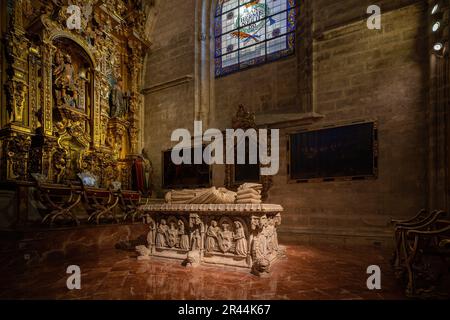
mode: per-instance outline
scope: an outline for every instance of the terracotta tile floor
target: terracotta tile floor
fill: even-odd
[[[67,260],[62,263],[49,263],[32,267],[1,270],[0,287],[0,298],[5,299],[166,299],[258,299],[404,299],[403,291],[395,279],[388,262],[390,255],[389,251],[373,247],[342,248],[330,246],[288,245],[286,249],[286,257],[278,262],[273,268],[271,278],[258,278],[245,271],[203,266],[187,269],[176,262],[163,260],[137,261],[134,252],[114,250],[103,252],[98,256],[91,258]],[[66,267],[71,264],[78,264],[82,271],[82,290],[69,291],[66,287]],[[382,291],[369,291],[366,286],[367,275],[366,270],[368,266],[375,264],[382,268]]]

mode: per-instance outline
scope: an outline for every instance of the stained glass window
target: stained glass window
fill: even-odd
[[[272,61],[294,53],[295,40],[296,0],[218,0],[215,21],[215,73],[218,77],[259,64]]]

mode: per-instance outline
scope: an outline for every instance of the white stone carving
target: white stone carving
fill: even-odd
[[[283,209],[280,205],[268,204],[155,204],[142,206],[138,209],[144,213],[144,222],[149,225],[149,232],[147,238],[147,246],[141,246],[136,248],[139,254],[139,259],[148,259],[152,257],[161,257],[181,260],[185,266],[195,266],[201,264],[211,264],[247,268],[254,274],[260,276],[268,275],[273,262],[283,254],[283,250],[278,243],[277,229],[281,222],[281,213]]]

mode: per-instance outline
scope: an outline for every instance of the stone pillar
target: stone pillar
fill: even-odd
[[[434,15],[429,14],[436,1],[429,1],[429,9],[428,14],[430,27],[428,28],[430,37],[429,45],[430,55],[430,85],[428,121],[429,151],[429,156],[428,160],[429,166],[429,209],[433,210],[437,209],[450,210],[450,176],[449,172],[450,160],[450,123],[449,110],[450,96],[449,91],[450,87],[449,38],[449,19],[450,9],[449,5],[441,2],[438,13]],[[441,29],[435,33],[431,33],[431,27],[436,21],[436,15],[442,16],[441,21]],[[445,49],[439,52],[434,51],[433,47],[436,42],[442,42]]]
[[[297,16],[296,41],[296,48],[298,63],[298,67],[297,71],[298,75],[298,91],[297,102],[300,107],[300,113],[310,113],[314,111],[313,98],[313,23],[312,0],[304,0],[300,2],[300,7]]]

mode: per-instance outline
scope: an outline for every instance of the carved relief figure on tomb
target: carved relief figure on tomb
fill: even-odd
[[[270,265],[270,261],[267,258],[266,246],[265,245],[264,236],[260,235],[259,235],[253,239],[252,246],[252,258],[254,262],[253,269],[254,267],[254,271],[258,273],[267,272]]]
[[[268,247],[269,242],[270,244],[269,232],[267,228],[268,224],[268,221],[267,216],[262,216],[260,219],[260,229],[259,238],[261,249],[264,253],[265,254],[267,254],[269,252]]]
[[[268,257],[270,253],[268,249],[268,245],[267,232],[265,229],[267,228],[267,216],[255,217],[257,216],[252,216],[251,221],[252,229],[254,233],[251,244],[251,253],[253,261],[253,272],[259,274],[267,272],[270,264]]]
[[[178,224],[178,232],[180,235],[180,241],[179,245],[180,249],[185,250],[189,250],[189,237],[185,232],[185,225],[183,221],[179,219]]]
[[[242,256],[246,256],[248,251],[247,246],[247,240],[245,236],[245,232],[242,224],[239,220],[234,222],[235,226],[234,241],[236,241],[236,246],[235,250],[236,254]]]
[[[267,249],[269,253],[275,249],[274,245],[275,227],[275,222],[273,219],[269,219],[267,223],[267,225],[265,229],[264,227],[263,234],[267,240]]]
[[[147,223],[149,227],[149,232],[147,235],[147,243],[149,247],[150,247],[155,244],[155,232],[156,226],[155,228],[155,223],[152,218],[147,217],[146,220]]]
[[[232,231],[229,230],[229,224],[227,223],[223,223],[222,226],[223,230],[220,231],[218,237],[218,241],[220,250],[224,253],[226,253],[231,249],[233,242],[233,235]]]
[[[201,234],[199,229],[197,227],[191,234],[191,250],[200,250],[201,248]]]
[[[110,98],[110,114],[111,118],[116,118],[114,117],[120,118],[124,117],[128,112],[128,98],[123,90],[123,83],[121,78],[119,76],[116,83],[113,87],[111,91]]]
[[[218,249],[218,235],[220,231],[220,229],[218,226],[217,221],[213,220],[208,228],[207,233],[206,249],[208,252],[217,251]]]
[[[252,216],[251,219],[251,228],[253,231],[257,231],[259,229],[260,223],[260,218],[256,216]]]
[[[167,232],[167,243],[170,248],[175,248],[178,244],[179,240],[178,233],[179,232],[175,224],[175,222],[170,222],[170,226]]]
[[[273,239],[273,248],[276,250],[280,249],[279,248],[279,246],[277,234],[277,229],[281,224],[281,214],[278,213],[273,219],[274,225],[274,231],[272,241]]]
[[[193,214],[190,218],[191,236],[190,240],[191,242],[191,250],[201,250],[203,247],[202,237],[204,232],[204,227],[202,222],[200,218],[197,214]]]
[[[167,245],[167,241],[166,237],[168,232],[168,228],[167,223],[165,219],[162,219],[159,224],[157,229],[156,240],[156,247],[161,248],[166,247]]]

